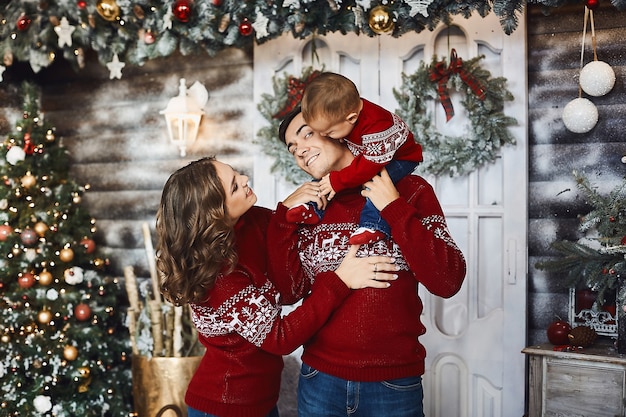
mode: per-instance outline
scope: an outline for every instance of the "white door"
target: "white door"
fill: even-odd
[[[401,72],[413,73],[422,59],[429,63],[433,55],[448,58],[452,47],[463,60],[484,55],[481,65],[495,77],[504,76],[507,80],[507,88],[516,98],[506,104],[505,114],[516,118],[518,123],[512,130],[518,144],[504,147],[495,163],[460,178],[436,177],[427,178],[435,187],[453,236],[466,256],[468,267],[466,280],[459,294],[445,301],[421,291],[424,302],[423,321],[428,331],[421,339],[428,353],[424,378],[425,394],[425,413],[429,417],[521,417],[524,411],[525,359],[520,351],[524,348],[526,331],[526,246],[527,208],[526,70],[525,28],[520,26],[510,37],[504,34],[496,17],[491,14],[484,19],[478,16],[468,19],[454,18],[451,28],[442,25],[434,30],[395,38],[385,35],[372,38],[353,35],[333,35],[317,38],[315,50],[320,61],[311,60],[311,40],[295,40],[290,34],[254,48],[255,101],[259,101],[263,93],[272,93],[272,76],[284,73],[300,76],[303,67],[324,65],[326,69],[344,74],[354,81],[363,96],[392,111],[399,108],[392,90],[401,86]],[[259,197],[260,204],[272,207],[295,187],[268,172],[273,161],[260,152],[255,162],[254,183],[264,191]],[[441,132],[450,135],[461,135],[465,126],[460,96],[451,93],[455,110],[454,123],[445,123],[445,117],[435,117]],[[257,129],[268,123],[259,115],[257,119]]]

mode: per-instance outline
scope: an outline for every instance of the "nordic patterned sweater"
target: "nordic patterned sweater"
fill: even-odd
[[[330,172],[330,181],[334,191],[338,192],[345,189],[356,187],[368,181],[382,170],[385,165],[393,159],[419,162],[423,160],[421,145],[415,142],[414,136],[405,122],[397,115],[363,98],[363,108],[349,136],[345,138],[348,148],[355,157],[352,163],[347,167],[339,171]]]
[[[332,272],[321,276],[314,287],[316,294],[287,316],[281,319],[281,298],[267,275],[266,231],[271,214],[270,210],[258,207],[253,207],[240,218],[235,229],[239,259],[235,271],[228,275],[220,276],[208,294],[208,302],[198,305],[192,304],[192,319],[199,333],[199,340],[207,349],[187,389],[185,400],[188,405],[204,412],[225,417],[264,417],[275,406],[278,398],[283,360],[281,355],[289,353],[305,342],[328,318],[330,314],[352,291]],[[295,299],[287,297],[284,301],[293,303]]]
[[[431,186],[421,177],[410,175],[401,180],[397,186],[401,196],[382,210],[381,215],[390,225],[393,239],[362,246],[359,250],[359,255],[376,254],[393,255],[400,267],[399,278],[386,289],[364,289],[355,291],[334,312],[327,323],[304,345],[303,362],[322,372],[341,378],[354,381],[380,381],[424,374],[425,349],[417,338],[426,331],[420,320],[423,306],[418,294],[418,284],[423,286],[432,294],[447,298],[458,292],[464,280],[466,269],[464,257],[450,235],[439,203]],[[282,279],[275,282],[282,293],[290,292],[298,296],[315,296],[315,288],[310,285],[337,267],[349,249],[347,242],[351,234],[358,226],[360,212],[365,200],[357,189],[349,189],[337,194],[327,207],[323,219],[317,225],[294,225],[285,221],[286,206],[280,204],[268,230],[268,240],[274,243],[270,248],[270,268]]]

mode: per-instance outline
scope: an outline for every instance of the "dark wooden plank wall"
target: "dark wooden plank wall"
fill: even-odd
[[[69,149],[71,157],[71,174],[79,183],[91,185],[83,200],[96,222],[97,230],[96,241],[103,253],[110,261],[110,273],[122,277],[124,266],[133,265],[139,279],[150,277],[142,230],[143,221],[149,223],[154,241],[154,220],[163,185],[172,172],[190,161],[206,155],[216,155],[243,172],[251,172],[252,160],[249,149],[253,135],[252,118],[256,108],[253,102],[252,67],[252,50],[224,50],[215,57],[200,55],[190,57],[174,56],[149,62],[143,67],[124,67],[121,79],[110,80],[107,68],[97,62],[95,56],[88,56],[86,68],[76,72],[64,62],[55,63],[32,77],[42,86],[42,109],[46,119],[56,127],[56,136]],[[203,83],[209,91],[210,97],[205,110],[198,141],[189,149],[186,158],[180,158],[177,148],[168,141],[164,117],[159,113],[178,92],[179,78],[185,78],[188,88],[195,80]],[[19,80],[29,74],[25,69],[9,68],[7,94],[12,96],[11,107],[16,107],[18,114],[22,103],[15,95]]]
[[[570,133],[564,126],[561,116],[564,106],[578,96],[578,85],[584,12],[584,5],[569,6],[547,14],[538,6],[529,6],[527,18],[528,30],[529,158],[529,269],[528,302],[529,344],[547,342],[546,329],[556,316],[567,318],[568,292],[562,285],[562,275],[538,270],[534,267],[536,262],[557,255],[549,248],[552,241],[564,239],[575,240],[580,237],[577,216],[587,213],[590,209],[577,189],[571,172],[575,169],[584,172],[600,190],[611,190],[626,173],[626,167],[620,160],[626,152],[625,136],[626,100],[625,76],[626,64],[626,13],[618,11],[607,2],[602,2],[594,14],[598,59],[611,65],[616,75],[616,84],[612,91],[603,97],[587,97],[596,105],[599,113],[599,121],[593,130],[585,134]],[[593,59],[590,34],[586,40],[585,64]]]

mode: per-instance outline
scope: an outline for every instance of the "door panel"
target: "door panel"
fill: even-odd
[[[525,362],[521,350],[525,347],[526,321],[526,199],[527,177],[525,28],[520,27],[510,36],[503,34],[496,16],[489,15],[484,19],[474,15],[471,19],[455,18],[448,27],[442,25],[434,30],[395,38],[384,35],[373,38],[337,34],[316,38],[315,50],[320,60],[312,59],[312,40],[295,40],[289,35],[254,47],[255,97],[258,101],[263,93],[272,93],[271,78],[283,72],[299,76],[303,68],[311,66],[341,73],[353,80],[364,97],[392,111],[399,108],[392,90],[401,86],[402,74],[416,71],[422,61],[430,62],[433,56],[449,58],[452,47],[463,60],[480,55],[486,56],[479,62],[495,77],[504,76],[515,100],[506,104],[505,113],[516,118],[519,124],[511,129],[518,145],[504,147],[495,163],[459,178],[426,176],[435,189],[445,213],[451,233],[466,257],[468,268],[466,280],[458,294],[448,300],[434,297],[420,288],[424,306],[422,318],[428,332],[420,339],[427,349],[426,372],[424,376],[425,412],[429,417],[522,417],[524,409]],[[263,185],[264,195],[259,195],[259,204],[272,207],[296,187],[274,177],[267,168],[271,165],[260,151],[255,164],[254,183]],[[456,115],[447,123],[442,106],[435,102],[429,103],[437,127],[443,134],[460,136],[469,124],[458,92],[450,91]],[[258,127],[265,124],[259,114]]]

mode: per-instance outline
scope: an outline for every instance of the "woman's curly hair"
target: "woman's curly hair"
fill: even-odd
[[[157,258],[156,262],[161,281],[160,289],[164,297],[175,305],[190,303],[199,303],[206,300],[208,290],[211,289],[218,275],[222,272],[229,273],[237,262],[233,221],[229,218],[225,204],[226,194],[216,170],[214,157],[208,157],[193,162],[173,173],[165,183],[156,217],[157,250]]]

